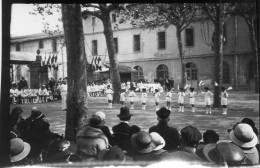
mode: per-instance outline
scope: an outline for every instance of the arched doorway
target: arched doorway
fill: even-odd
[[[158,80],[163,86],[164,84],[164,79],[168,79],[169,77],[168,67],[165,65],[162,64],[158,66],[156,70],[157,81]]]
[[[193,63],[190,62],[186,64],[187,81],[187,82],[191,84],[191,86],[196,88],[197,84],[198,74],[196,73],[198,73],[196,65]]]
[[[142,79],[143,79],[143,70],[140,66],[136,66],[133,68],[137,71],[134,72],[134,81],[137,82]]]
[[[227,64],[224,60],[223,65],[223,84],[227,84],[230,83],[230,74],[229,67],[228,62]]]

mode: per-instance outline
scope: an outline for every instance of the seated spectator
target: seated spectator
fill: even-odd
[[[133,114],[130,114],[129,108],[127,107],[121,107],[120,110],[120,114],[117,115],[121,121],[118,125],[113,126],[112,129],[114,134],[113,135],[115,141],[118,147],[119,147],[123,150],[127,151],[127,152],[131,150],[131,135],[136,132],[142,130],[137,126],[130,126],[129,123],[130,119]]]
[[[171,150],[163,153],[161,157],[161,160],[165,161],[167,160],[172,161],[170,160],[180,161],[195,162],[199,162],[203,161],[196,155],[196,147],[199,143],[199,142],[202,138],[202,136],[198,129],[192,126],[187,126],[181,130],[180,146],[179,148],[175,150]]]
[[[114,164],[114,163],[123,164],[123,163],[132,161],[134,160],[130,157],[125,155],[124,151],[120,148],[116,146],[114,146],[109,149],[105,149],[100,151],[98,156],[98,160],[106,162],[110,162]]]
[[[113,140],[112,134],[111,133],[108,127],[106,126],[105,125],[105,120],[106,116],[104,112],[100,111],[96,112],[93,116],[98,116],[100,117],[102,122],[102,123],[97,127],[101,129],[108,139],[110,145],[114,145],[115,143]]]
[[[154,132],[156,132],[162,136],[166,143],[165,147],[162,149],[167,150],[171,150],[176,149],[179,145],[179,140],[180,136],[178,131],[176,128],[170,127],[169,128],[168,123],[170,120],[169,116],[170,114],[172,112],[164,107],[163,106],[160,110],[156,111],[158,123],[156,126],[152,126],[149,130],[149,133]]]
[[[241,123],[245,123],[251,126],[253,130],[256,135],[257,137],[258,135],[258,130],[255,126],[255,124],[253,120],[249,118],[244,118],[241,122]]]
[[[104,149],[108,149],[109,145],[108,139],[107,138],[100,128],[98,128],[102,122],[101,118],[98,116],[92,116],[89,122],[89,125],[87,125],[78,131],[77,135],[76,136],[76,142],[77,146],[76,153],[81,159],[81,160],[86,161],[93,160],[97,159],[97,158],[99,151],[103,150]]]
[[[213,143],[210,143],[205,146],[203,150],[203,152],[208,161],[215,164],[225,166],[236,166],[241,165],[245,158],[245,156],[242,150],[237,145],[230,143],[226,142],[222,142],[217,144]]]
[[[20,115],[23,113],[23,109],[20,107],[16,107],[12,109],[10,116],[10,128],[11,126],[10,130],[12,131],[19,136],[20,136],[20,132],[19,132],[21,125],[20,123],[26,120]]]
[[[252,164],[250,165],[258,164],[259,162],[259,153],[256,147],[256,145],[258,141],[258,139],[251,126],[247,124],[243,123],[238,123],[229,134],[230,136],[231,141],[242,149],[245,155],[245,164]]]
[[[33,164],[33,160],[29,159],[28,156],[30,152],[31,148],[29,144],[23,141],[22,139],[18,138],[12,138],[10,142],[10,157],[11,165],[14,166],[22,166],[31,165]]]
[[[50,163],[72,163],[81,161],[79,157],[76,155],[70,152],[68,149],[70,145],[70,142],[64,139],[62,139],[56,138],[58,139],[54,139],[49,143],[47,151],[44,153],[43,158],[43,162]]]
[[[163,138],[157,133],[153,132],[150,134],[146,132],[142,131],[141,131],[136,134],[133,134],[131,140],[132,146],[134,149],[133,153],[130,155],[133,157],[134,161],[159,161],[161,154],[166,151],[162,149],[165,145],[165,142]]]

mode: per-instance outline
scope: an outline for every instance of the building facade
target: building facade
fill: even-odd
[[[120,24],[120,19],[113,13],[111,13],[112,23],[117,60],[120,64],[129,66],[136,70],[131,80],[136,81],[142,79],[148,82],[152,82],[157,79],[162,78],[166,78],[173,79],[176,87],[181,79],[181,66],[177,44],[176,31],[175,27],[171,25],[167,28],[162,27],[152,30],[143,30],[139,28],[135,28],[129,23]],[[224,32],[224,43],[223,50],[224,54],[223,69],[223,82],[225,86],[231,86],[238,89],[254,89],[254,70],[253,66],[254,57],[251,49],[248,32],[248,28],[244,20],[239,17],[231,17],[225,21]],[[214,52],[212,38],[214,28],[211,22],[207,21],[198,21],[190,24],[182,33],[183,46],[185,57],[186,70],[188,82],[195,88],[201,79],[208,85],[212,86],[214,78]],[[108,62],[108,55],[105,37],[103,33],[103,24],[99,19],[93,16],[83,17],[83,25],[84,31],[86,56],[89,63],[95,61],[95,58],[100,58],[101,62]],[[17,38],[12,38],[11,52],[17,50],[16,44],[20,44],[20,50],[34,52],[40,47],[42,59],[50,53],[54,51],[54,41],[47,36],[29,36]],[[61,64],[55,78],[65,77],[67,68],[66,63],[66,52],[65,47],[61,49],[56,41],[56,51],[58,54],[58,59]],[[99,78],[98,72],[94,74],[94,80]],[[54,76],[53,72],[49,71],[49,76]],[[44,47],[41,45],[42,42]]]

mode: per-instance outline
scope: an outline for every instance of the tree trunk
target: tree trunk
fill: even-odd
[[[69,140],[76,140],[76,134],[77,130],[81,127],[81,120],[82,116],[86,116],[87,112],[87,94],[86,90],[87,78],[85,59],[86,59],[84,39],[83,29],[80,4],[62,4],[62,17],[64,32],[66,46],[67,56],[68,78],[68,85],[67,104],[66,127],[65,133],[65,137]]]
[[[223,41],[223,27],[224,23],[223,14],[223,4],[220,3],[220,5],[217,5],[216,10],[216,22],[214,23],[215,29],[215,40],[214,44],[215,54],[215,60],[214,79],[213,83],[217,82],[218,86],[217,85],[216,87],[214,83],[214,97],[213,107],[215,108],[219,108],[220,106],[220,96],[219,98],[220,92],[220,86],[222,86],[223,82]]]
[[[186,83],[186,69],[184,59],[183,47],[181,33],[180,29],[177,25],[176,27],[176,35],[178,43],[179,56],[181,61],[181,83],[180,87],[181,85],[183,88]]]
[[[110,65],[110,75],[113,87],[114,92],[113,99],[113,103],[119,103],[120,101],[120,96],[121,84],[120,77],[117,67],[118,69],[118,64],[117,57],[115,54],[115,46],[114,41],[113,34],[109,12],[103,12],[103,16],[102,21],[104,28],[104,33],[106,41],[108,52],[109,59]]]
[[[255,58],[254,65],[255,63],[254,68],[254,69],[255,75],[254,73],[255,87],[255,93],[259,93],[259,78],[258,61],[258,53],[256,37],[256,30],[255,30],[253,18],[250,19],[252,20],[246,21],[249,29],[249,35],[251,47],[253,53]]]

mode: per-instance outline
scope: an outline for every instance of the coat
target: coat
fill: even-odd
[[[153,127],[149,128],[149,133],[154,132],[158,133],[160,135],[164,138],[166,144],[165,145],[164,150],[171,150],[176,149],[179,145],[179,141],[180,135],[176,128],[170,127],[166,124],[168,123],[159,122],[156,126],[151,126]]]
[[[130,153],[132,154],[128,155],[132,157],[134,161],[145,161],[158,162],[160,159],[160,155],[161,157],[162,153],[166,152],[165,150],[161,149],[162,150],[154,151],[153,151],[149,153],[138,153],[140,152]]]
[[[109,147],[109,143],[107,138],[103,132],[102,133],[101,129],[88,126],[86,126],[81,129],[81,131],[80,129],[76,136],[76,140],[77,146],[76,153],[82,160],[86,160],[92,158],[97,158],[98,154],[100,150],[106,149]]]

